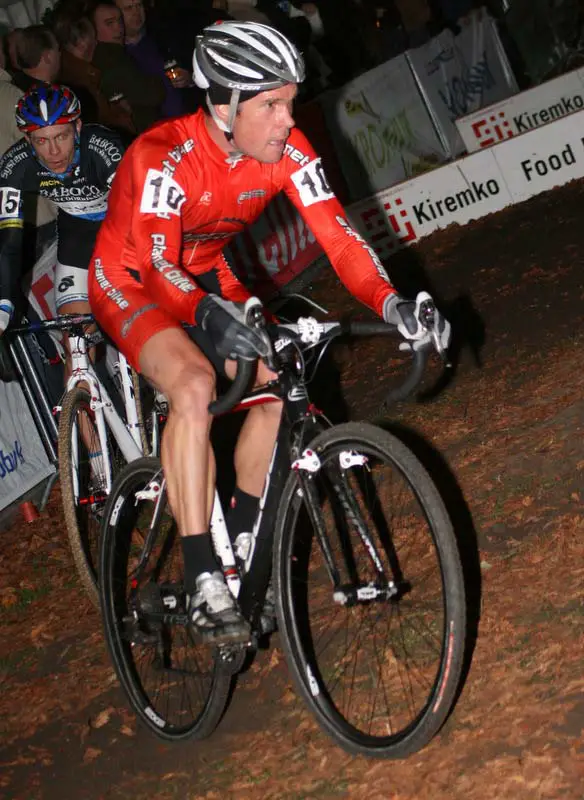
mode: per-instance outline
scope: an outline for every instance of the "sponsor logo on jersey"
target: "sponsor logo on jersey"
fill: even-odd
[[[369,255],[380,277],[389,284],[390,282],[389,278],[378,256],[371,246],[357,233],[343,217],[337,215],[336,220],[348,236],[356,240]]]
[[[157,305],[154,303],[150,303],[140,308],[131,314],[129,318],[124,322],[121,328],[121,336],[126,339],[132,326],[137,319],[148,311],[157,308]]]
[[[43,197],[47,197],[57,203],[65,202],[69,200],[75,200],[84,199],[91,200],[101,197],[106,197],[107,193],[95,185],[67,186],[58,183],[51,189],[42,192]]]
[[[154,268],[172,285],[180,291],[186,294],[193,292],[198,288],[185,271],[165,259],[164,255],[167,248],[165,235],[155,233],[150,235],[152,240],[151,258]]]
[[[27,146],[25,145],[19,148],[15,148],[8,151],[10,155],[7,161],[2,160],[0,163],[0,178],[5,179],[11,175],[17,165],[28,158],[29,154]]]
[[[190,139],[178,145],[168,152],[169,159],[163,159],[162,164],[162,173],[168,176],[172,177],[183,157],[192,151],[195,147],[195,143],[193,139]]]
[[[255,189],[240,193],[237,200],[238,204],[241,204],[249,200],[258,199],[266,196],[266,191],[261,189]]]
[[[108,166],[121,161],[122,153],[117,143],[108,139],[108,138],[98,136],[97,134],[92,134],[89,140],[88,148],[101,156]]]
[[[183,244],[188,245],[200,241],[224,240],[229,239],[235,236],[246,228],[246,222],[237,218],[221,218],[204,223],[191,230],[185,232],[183,236]]]
[[[100,258],[96,258],[94,262],[95,272],[96,279],[101,289],[106,293],[107,297],[115,303],[120,309],[125,310],[129,307],[129,303],[125,298],[122,292],[114,287],[105,276],[104,274],[102,262]]]
[[[310,163],[310,157],[306,155],[292,145],[287,143],[284,149],[284,154],[286,155],[293,161],[301,166],[305,166]]]
[[[212,193],[209,191],[205,191],[201,196],[199,202],[202,204],[206,205],[210,205],[212,201]]]

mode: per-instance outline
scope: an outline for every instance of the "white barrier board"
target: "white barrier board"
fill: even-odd
[[[584,176],[584,110],[520,137],[509,139],[489,149],[480,151],[419,177],[390,188],[350,207],[347,212],[353,224],[376,249],[382,258],[389,256],[395,249],[412,243],[436,230],[454,223],[462,225],[561,185]]]
[[[457,119],[455,124],[462,138],[468,153],[486,148],[512,137],[529,132],[534,129],[584,109],[584,69],[579,69],[512,96]]]
[[[6,383],[0,382],[0,510],[4,509],[36,486],[46,478],[55,472],[55,467],[49,463],[44,447],[38,434],[27,403],[20,386],[17,382]]]
[[[519,90],[499,37],[494,20],[482,9],[471,14],[468,22],[456,37],[447,29],[421,47],[407,51],[406,56],[447,151],[450,156],[458,156],[466,152],[465,145],[455,124],[456,119],[508,97]]]

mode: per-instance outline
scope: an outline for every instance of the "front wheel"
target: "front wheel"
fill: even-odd
[[[406,446],[388,432],[368,424],[350,423],[332,428],[312,440],[306,469],[290,475],[284,491],[275,533],[274,571],[282,645],[298,689],[323,729],[349,753],[400,759],[424,747],[441,727],[452,707],[460,681],[465,645],[465,598],[462,572],[454,531],[442,501],[428,473]]]
[[[233,679],[232,673],[216,649],[201,644],[194,636],[187,620],[181,543],[177,527],[166,501],[160,462],[155,458],[139,458],[127,465],[117,478],[105,507],[100,562],[100,583],[102,614],[106,641],[118,678],[135,713],[150,730],[164,740],[207,737],[219,723],[229,699]]]

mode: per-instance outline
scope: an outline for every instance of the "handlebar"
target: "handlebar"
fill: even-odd
[[[300,340],[308,349],[320,343],[325,343],[341,336],[359,337],[385,335],[400,335],[396,327],[382,321],[318,322],[312,318],[304,319],[300,318],[296,324],[284,323],[273,327],[277,333],[270,333],[272,345],[280,339],[290,338]],[[400,402],[410,397],[420,383],[433,345],[430,343],[424,346],[411,350],[412,364],[405,379],[394,389],[387,394],[384,405]],[[236,378],[227,392],[209,405],[209,411],[213,414],[223,414],[232,409],[243,397],[249,387],[252,377],[255,373],[257,361],[246,361],[238,360]]]
[[[386,406],[403,401],[410,397],[421,382],[432,347],[428,345],[417,350],[412,350],[412,363],[407,376],[401,384],[387,394],[384,402]],[[374,321],[372,322],[349,322],[346,326],[348,334],[352,336],[393,335],[399,335],[396,327],[383,322]]]
[[[220,397],[209,404],[208,410],[213,415],[221,415],[226,413],[236,406],[243,397],[249,388],[256,370],[257,360],[248,360],[238,359],[237,364],[237,371],[235,377],[228,390]]]

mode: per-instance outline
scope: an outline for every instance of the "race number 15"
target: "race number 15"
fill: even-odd
[[[0,216],[6,218],[16,218],[19,216],[20,198],[21,195],[20,190],[11,188],[0,189]]]

